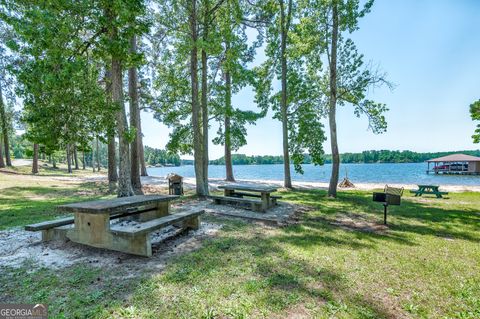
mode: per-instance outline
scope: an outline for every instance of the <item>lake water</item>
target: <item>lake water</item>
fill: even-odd
[[[426,174],[427,167],[427,163],[377,163],[373,164],[342,164],[340,170],[340,181],[344,177],[347,170],[349,179],[354,183],[387,183],[410,184],[429,184],[452,185],[480,185],[480,176],[440,175],[430,174]],[[233,167],[235,179],[258,180],[283,180],[283,164],[274,165],[236,165]],[[293,181],[312,182],[328,182],[330,177],[331,168],[331,164],[326,164],[322,166],[304,165],[304,175],[295,173],[293,165],[291,169]],[[170,173],[176,173],[185,177],[195,177],[193,164],[179,167],[170,167],[148,168],[148,172],[150,176],[157,176],[164,177]],[[225,166],[221,165],[209,165],[209,178],[225,178]]]

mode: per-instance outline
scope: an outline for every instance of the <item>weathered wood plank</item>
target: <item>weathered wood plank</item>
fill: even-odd
[[[236,190],[244,191],[259,192],[276,192],[278,188],[274,187],[265,185],[258,185],[238,184],[229,184],[231,185],[226,185],[218,186],[219,189]]]
[[[130,226],[119,226],[115,227],[113,224],[110,230],[113,234],[117,235],[132,236],[136,236],[149,233],[157,229],[163,228],[170,225],[177,223],[186,221],[199,218],[197,217],[201,215],[206,211],[202,210],[197,211],[189,210],[169,215],[159,218],[141,223],[136,225]],[[192,222],[187,224],[197,227],[198,227],[198,222]]]
[[[82,202],[58,206],[57,210],[68,212],[98,214],[102,214],[107,212],[111,214],[123,211],[130,209],[134,209],[139,206],[151,204],[156,204],[160,202],[168,202],[179,197],[175,195],[140,195],[134,196],[101,200]]]
[[[24,226],[26,231],[41,231],[50,229],[66,225],[74,224],[74,217],[68,217],[66,218],[59,219]],[[144,205],[137,207],[131,208],[126,211],[121,213],[117,213],[110,215],[110,220],[116,219],[120,218],[139,214],[153,210],[157,209],[157,204],[150,204],[148,205]]]
[[[261,194],[257,194],[245,192],[235,192],[234,195],[246,196],[250,197],[261,198]],[[280,199],[283,197],[281,196],[275,195],[271,195],[270,198]]]
[[[66,225],[73,224],[74,222],[74,218],[72,217],[66,217],[68,218],[63,218],[51,221],[48,221],[35,224],[27,225],[25,226],[25,230],[28,231],[35,231],[46,230],[48,229]]]

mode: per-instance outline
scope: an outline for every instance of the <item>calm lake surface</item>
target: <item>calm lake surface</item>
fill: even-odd
[[[341,164],[340,173],[340,181],[344,177],[347,170],[349,179],[354,183],[387,183],[410,184],[428,184],[451,185],[480,185],[480,176],[438,175],[430,174],[426,175],[427,163],[377,163],[373,164]],[[259,180],[283,180],[283,164],[276,164],[274,165],[235,165],[233,168],[236,179]],[[304,174],[298,174],[294,172],[293,164],[291,169],[293,181],[310,182],[328,182],[330,177],[331,164],[326,164],[322,166],[304,165]],[[176,173],[185,177],[195,177],[193,164],[188,166],[172,167],[148,168],[149,175],[164,177],[170,173]],[[209,178],[225,178],[225,166],[221,165],[209,165]]]

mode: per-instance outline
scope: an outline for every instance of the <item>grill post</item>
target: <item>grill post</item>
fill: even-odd
[[[387,210],[388,204],[384,204],[384,225],[387,225]]]

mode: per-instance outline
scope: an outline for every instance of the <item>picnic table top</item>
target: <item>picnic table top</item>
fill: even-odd
[[[272,186],[264,185],[259,185],[239,184],[231,184],[227,185],[224,185],[217,187],[221,189],[234,190],[239,190],[255,192],[263,192],[268,193],[277,191],[277,188]]]
[[[105,213],[113,213],[125,209],[142,205],[154,204],[160,202],[167,202],[180,197],[176,195],[137,195],[135,196],[126,197],[89,201],[69,204],[57,206],[57,210],[68,212],[90,213],[94,214]]]
[[[416,186],[420,187],[418,188],[437,188],[440,186],[436,185],[432,185],[420,184]]]

